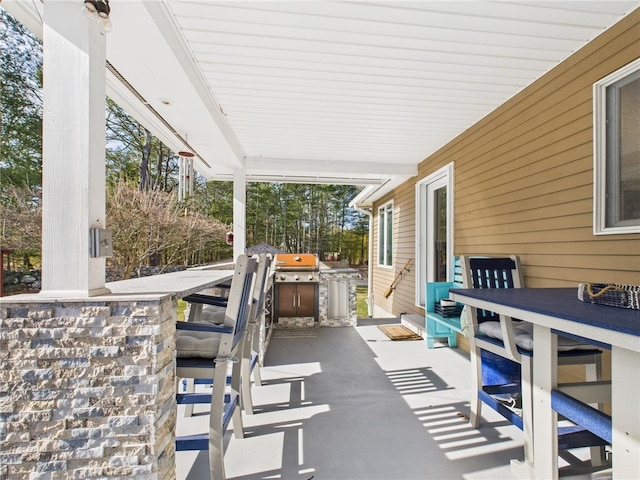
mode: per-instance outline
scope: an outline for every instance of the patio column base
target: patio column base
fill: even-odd
[[[91,298],[64,300],[44,299],[36,295],[21,295],[14,297],[5,297],[0,304],[0,362],[2,370],[0,377],[0,478],[137,478],[165,480],[175,478],[175,346],[176,296],[164,295],[101,299]]]

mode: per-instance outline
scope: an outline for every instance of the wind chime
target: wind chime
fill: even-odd
[[[179,173],[178,196],[178,200],[184,200],[193,194],[194,176],[193,160],[194,154],[191,152],[185,151],[181,151],[178,153],[179,157]]]

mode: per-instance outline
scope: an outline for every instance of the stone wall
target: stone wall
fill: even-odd
[[[174,345],[176,297],[166,296],[152,301],[90,301],[7,303],[8,297],[0,307],[0,479],[115,479],[166,480],[175,478],[175,447],[173,439],[176,411],[174,396]]]
[[[3,281],[2,290],[3,294],[38,292],[41,288],[41,270],[15,271],[3,271]]]

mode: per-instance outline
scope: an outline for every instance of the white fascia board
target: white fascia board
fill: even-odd
[[[357,209],[364,210],[372,208],[374,203],[378,200],[392,191],[403,183],[404,183],[414,176],[395,176],[382,185],[372,185],[366,188],[362,191],[350,202],[350,206]]]
[[[17,0],[0,0],[0,6],[3,8],[12,16],[41,40],[43,37],[42,28],[43,6],[42,2],[28,2]]]

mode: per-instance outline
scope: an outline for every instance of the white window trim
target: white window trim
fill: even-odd
[[[617,234],[640,233],[640,225],[606,227],[606,122],[607,118],[606,105],[606,90],[610,86],[640,69],[640,59],[637,59],[594,84],[593,89],[593,111],[594,133],[594,191],[593,208],[594,212],[593,229],[594,235]]]
[[[377,267],[385,269],[393,269],[394,262],[393,251],[391,253],[391,263],[388,265],[380,262],[380,252],[383,247],[380,243],[381,232],[384,222],[384,228],[386,228],[386,218],[382,222],[381,210],[386,210],[389,206],[393,215],[391,228],[392,248],[393,249],[394,238],[394,234],[395,214],[394,202],[391,200],[381,205],[377,208],[378,226],[378,244]],[[384,237],[386,242],[387,235],[385,235]],[[385,247],[385,255],[386,253],[386,244]]]
[[[416,183],[415,188],[415,255],[416,261],[415,306],[424,308],[424,291],[427,280],[426,257],[427,226],[425,221],[426,215],[424,209],[427,186],[444,178],[447,180],[447,223],[448,227],[447,242],[447,281],[453,281],[454,274],[453,265],[454,243],[454,163],[451,162]]]

